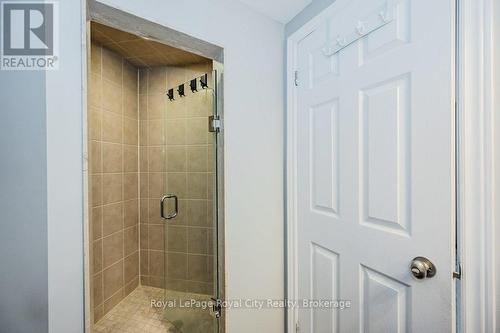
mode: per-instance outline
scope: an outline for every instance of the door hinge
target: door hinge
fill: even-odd
[[[453,278],[457,279],[461,279],[462,275],[462,270],[461,263],[457,263],[456,266],[456,268],[454,272],[453,273]]]
[[[296,322],[295,329],[295,333],[300,333],[300,327],[299,322]]]
[[[217,319],[221,317],[222,309],[222,300],[213,298],[211,298],[212,302],[212,315]]]
[[[295,70],[294,73],[294,82],[295,86],[299,86],[299,75],[298,70]]]
[[[209,128],[209,132],[213,132],[217,133],[220,132],[222,125],[222,121],[219,116],[209,116],[209,120],[208,122]]]

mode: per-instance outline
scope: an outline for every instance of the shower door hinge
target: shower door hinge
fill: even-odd
[[[295,86],[299,86],[299,77],[298,77],[299,75],[298,70],[295,70],[294,73],[294,82]]]
[[[219,116],[209,116],[209,132],[213,132],[217,133],[220,132],[222,126],[222,122]]]
[[[460,280],[462,276],[462,270],[461,263],[457,262],[455,271],[453,273],[453,278],[458,279]]]
[[[222,309],[222,300],[213,298],[211,298],[212,302],[212,315],[217,319],[221,317]]]

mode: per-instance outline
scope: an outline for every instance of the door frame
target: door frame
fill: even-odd
[[[500,227],[495,215],[495,206],[500,206],[500,196],[495,195],[500,188],[500,183],[495,176],[500,174],[500,152],[495,150],[495,140],[499,140],[500,122],[500,115],[494,113],[495,105],[494,92],[500,97],[500,84],[495,89],[495,83],[500,83],[500,65],[494,66],[494,31],[500,35],[500,21],[494,22],[495,12],[500,18],[500,8],[494,7],[494,0],[456,0],[456,127],[456,161],[457,181],[456,186],[457,212],[457,259],[461,267],[461,279],[457,279],[456,290],[456,321],[457,332],[493,332],[499,327],[496,321],[496,271],[500,266],[495,261],[495,240],[500,238]],[[285,208],[285,300],[296,300],[298,295],[297,240],[296,155],[296,106],[295,71],[297,67],[297,44],[315,28],[341,0],[337,0],[295,32],[287,39],[286,94],[286,109],[285,116],[286,134],[285,153],[286,157]],[[293,332],[296,328],[298,316],[296,308],[288,307],[286,311],[286,332]]]
[[[168,45],[211,59],[213,63],[213,69],[217,71],[217,94],[215,104],[217,114],[221,120],[222,125],[217,135],[216,160],[217,176],[216,183],[217,213],[217,257],[218,261],[217,282],[218,298],[224,300],[226,296],[225,257],[225,243],[224,158],[224,136],[224,48],[143,18],[93,0],[86,0],[86,15],[84,35],[84,60],[82,68],[84,81],[82,85],[83,97],[83,161],[84,165],[83,186],[83,212],[84,256],[83,260],[84,270],[84,331],[88,333],[92,332],[93,314],[91,307],[92,302],[90,288],[90,249],[89,242],[90,236],[88,172],[88,142],[87,137],[88,129],[87,118],[88,78],[90,70],[90,22],[93,21],[161,43]],[[226,333],[226,309],[222,307],[219,322],[219,333]]]

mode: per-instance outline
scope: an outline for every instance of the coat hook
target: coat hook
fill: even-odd
[[[167,93],[167,95],[170,101],[173,101],[174,99],[174,89],[169,89]]]
[[[209,75],[205,74],[204,75],[200,77],[200,84],[203,90],[204,89],[208,88],[208,76]]]
[[[359,21],[356,29],[358,34],[360,35],[364,35],[365,33],[365,27],[363,22]]]
[[[336,40],[338,45],[341,46],[343,46],[345,43],[345,38],[341,38],[339,35]]]
[[[179,85],[177,90],[179,94],[180,97],[184,97],[185,95],[184,88],[184,84],[180,84],[182,85]]]
[[[194,79],[190,81],[190,88],[193,93],[198,91],[197,88],[197,81],[198,80]]]
[[[388,16],[386,12],[385,11],[381,11],[379,14],[379,16],[384,23],[390,22],[389,21]]]

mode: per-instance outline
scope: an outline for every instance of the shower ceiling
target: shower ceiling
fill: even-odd
[[[93,41],[103,46],[116,52],[122,56],[128,61],[137,67],[174,66],[183,66],[192,64],[205,63],[211,60],[204,57],[188,52],[160,43],[145,39],[135,35],[104,25],[95,22],[91,22],[91,37]]]

